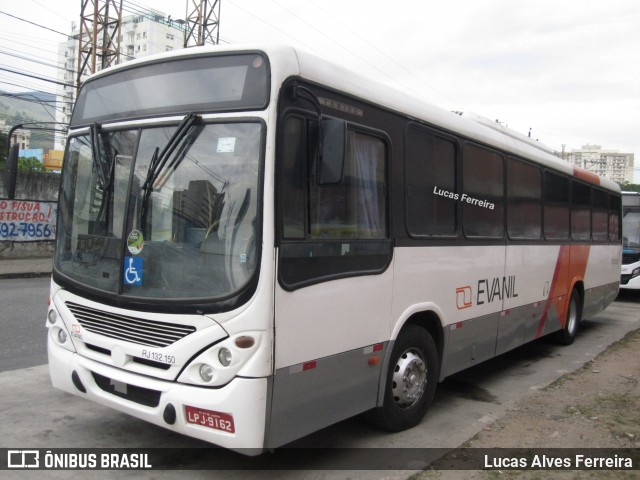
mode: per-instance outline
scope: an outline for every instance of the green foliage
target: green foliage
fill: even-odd
[[[43,164],[35,157],[18,157],[18,172],[44,172],[45,168]]]
[[[622,191],[629,192],[640,192],[640,184],[624,183],[620,183],[620,188],[621,186]]]

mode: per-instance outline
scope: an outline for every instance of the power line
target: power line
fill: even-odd
[[[0,70],[28,77],[37,79],[43,81],[60,85],[74,88],[74,85],[68,83],[62,82],[55,80],[48,79],[44,77],[34,75],[6,68],[0,66]]]
[[[68,69],[60,67],[60,66],[45,62],[39,60],[35,60],[27,57],[27,56],[20,55],[13,53],[0,50],[0,54],[4,54],[5,55],[10,56],[31,62],[40,64],[45,66],[54,68],[60,70],[64,70],[68,72],[73,72],[73,70]]]
[[[28,23],[33,25],[50,31],[64,36],[66,37],[70,36],[66,33],[60,32],[56,30],[44,26],[16,16],[0,10],[0,13],[21,21]]]

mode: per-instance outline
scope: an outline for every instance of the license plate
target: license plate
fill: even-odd
[[[228,414],[204,409],[190,406],[185,406],[185,411],[187,422],[192,424],[199,425],[213,429],[223,431],[229,433],[235,433],[235,428],[234,421],[232,416]]]

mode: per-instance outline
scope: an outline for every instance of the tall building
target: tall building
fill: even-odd
[[[570,152],[563,152],[563,158],[573,164],[619,183],[633,183],[634,179],[634,153],[622,153],[617,150],[608,149],[604,149],[599,145],[585,145],[580,149],[575,149]]]
[[[143,15],[132,15],[122,18],[121,32],[119,40],[120,63],[153,54],[183,48],[185,32],[185,22],[181,20],[174,21],[167,17],[161,12],[152,10]],[[77,91],[75,85],[79,53],[79,25],[74,22],[72,26],[72,31],[67,40],[59,44],[58,51],[58,81],[67,85],[58,85],[56,102],[57,104],[56,121],[63,123],[69,123]],[[60,134],[56,134],[56,149],[63,150],[66,137]]]

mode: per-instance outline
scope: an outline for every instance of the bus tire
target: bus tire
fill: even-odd
[[[368,412],[370,421],[379,427],[392,432],[399,432],[410,428],[418,424],[426,413],[434,397],[439,375],[439,359],[435,342],[427,330],[416,325],[408,325],[402,330],[395,343],[391,355],[386,380],[383,405]]]
[[[574,289],[571,294],[569,304],[567,309],[565,326],[561,330],[557,332],[555,338],[558,343],[566,346],[572,344],[575,339],[581,319],[581,305],[579,293]]]

